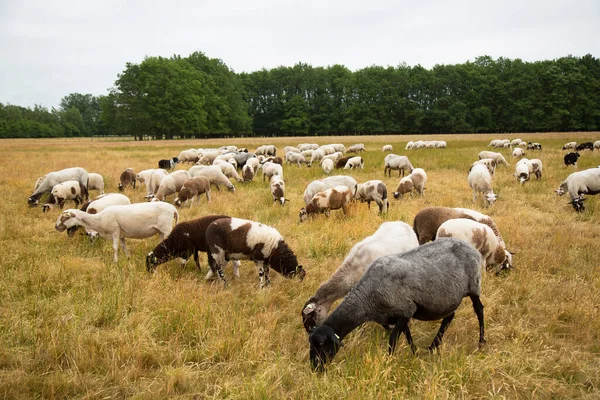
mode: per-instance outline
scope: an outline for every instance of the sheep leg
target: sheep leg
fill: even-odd
[[[232,263],[234,275],[237,278],[239,278],[240,274],[239,273],[239,268],[240,264],[241,264],[239,260],[233,260]]]
[[[211,201],[210,192],[211,191],[207,191],[206,194],[207,199],[207,203],[209,203]]]
[[[125,239],[123,236],[120,240],[121,245],[126,257],[129,258],[129,254],[127,249],[126,246]],[[162,239],[161,240],[162,242]]]
[[[368,202],[367,200],[368,208],[370,211],[370,201],[371,203],[370,199]]]
[[[199,254],[197,250],[195,250],[194,253],[194,259],[196,266],[196,268],[199,270],[197,271],[201,271],[201,269],[199,261]]]
[[[408,323],[409,319],[404,317],[399,317],[396,322],[395,326],[390,335],[389,340],[388,350],[390,355],[394,352],[398,338],[402,332],[407,332],[408,328]],[[407,340],[410,338],[409,344],[411,344],[411,349],[413,345],[412,342],[412,338],[408,330]]]
[[[452,313],[444,318],[438,331],[432,343],[429,347],[428,350],[431,352],[438,348],[442,340],[445,331],[453,319],[455,314],[456,313]]]
[[[484,335],[484,313],[483,311],[484,307],[480,300],[479,295],[470,295],[471,300],[473,304],[473,307],[478,319],[480,335],[479,340],[479,347],[486,342]]]
[[[473,203],[477,202],[476,201],[477,195],[477,193],[474,189],[473,192]]]
[[[113,236],[113,242],[114,258],[114,262],[117,263],[118,261],[118,254],[117,256],[118,251],[119,241],[119,237],[117,236]]]

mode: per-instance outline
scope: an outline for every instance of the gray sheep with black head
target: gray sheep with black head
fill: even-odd
[[[389,351],[391,355],[401,333],[404,333],[413,352],[415,348],[408,325],[410,318],[427,321],[442,319],[441,326],[428,350],[434,351],[441,343],[443,335],[464,297],[470,297],[479,322],[479,345],[485,343],[483,306],[480,300],[481,286],[481,255],[474,247],[463,241],[452,238],[443,238],[403,253],[381,257],[374,261],[361,280],[322,324],[313,331],[309,338],[310,348],[310,359],[313,369],[321,371],[340,349],[343,338],[363,323],[371,321],[381,324],[395,324],[389,339]]]

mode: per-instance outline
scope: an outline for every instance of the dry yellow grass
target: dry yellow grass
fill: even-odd
[[[247,139],[155,142],[121,142],[81,140],[2,140],[0,190],[3,199],[0,226],[0,396],[6,398],[243,398],[598,398],[600,394],[600,213],[594,213],[600,199],[589,197],[586,213],[578,214],[552,192],[573,169],[564,169],[560,147],[567,141],[599,140],[600,133],[484,135],[445,135],[449,148],[404,151],[405,142],[418,136]],[[213,191],[213,202],[181,211],[182,221],[217,212],[255,220],[274,226],[280,231],[308,272],[305,281],[287,280],[272,272],[270,288],[259,291],[255,265],[243,261],[240,279],[234,280],[228,267],[229,287],[203,282],[207,259],[202,255],[202,273],[198,273],[191,261],[183,269],[174,261],[161,266],[153,276],[145,272],[144,257],[159,239],[127,240],[132,257],[113,265],[111,244],[101,239],[91,245],[83,235],[70,239],[53,229],[59,211],[43,214],[40,208],[28,208],[26,203],[36,179],[47,172],[77,165],[104,176],[108,193],[115,190],[120,172],[129,166],[138,170],[154,167],[158,159],[173,156],[187,148],[234,144],[254,149],[258,144],[294,145],[306,141],[366,144],[365,170],[352,173],[358,180],[383,179],[392,193],[399,178],[383,178],[382,144],[392,143],[397,154],[408,154],[414,165],[426,169],[429,179],[425,198],[391,200],[390,212],[383,218],[364,204],[355,205],[346,219],[334,210],[331,217],[298,224],[298,212],[306,183],[323,176],[321,168],[284,166],[289,206],[273,205],[267,185],[259,179],[249,185],[237,185],[236,194]],[[322,281],[332,274],[354,243],[373,233],[384,220],[401,220],[410,224],[418,209],[431,205],[470,207],[492,215],[514,255],[515,270],[499,277],[489,274],[484,279],[482,301],[485,306],[487,346],[477,351],[477,322],[468,299],[461,306],[438,353],[413,356],[402,338],[394,356],[387,356],[387,332],[370,323],[350,334],[325,375],[311,372],[308,360],[308,342],[299,317],[302,306]],[[544,151],[533,153],[545,163],[542,182],[530,181],[522,188],[512,176],[514,168],[499,167],[493,188],[502,198],[489,210],[473,204],[466,180],[468,168],[493,137],[518,137],[543,143]],[[422,349],[430,343],[440,323],[411,322],[415,343]],[[600,165],[600,153],[583,153],[579,169]],[[143,201],[144,189],[125,190],[134,202]]]

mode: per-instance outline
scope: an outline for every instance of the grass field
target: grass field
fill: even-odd
[[[0,397],[5,398],[264,398],[404,398],[427,399],[462,398],[600,398],[600,198],[589,197],[584,214],[575,213],[565,196],[558,198],[553,190],[575,169],[564,169],[561,147],[567,141],[599,140],[600,133],[568,133],[560,134],[484,135],[449,135],[435,137],[448,141],[448,149],[403,150],[406,142],[418,136],[395,136],[129,142],[78,140],[2,140],[0,187],[2,198],[0,228]],[[201,254],[202,272],[197,272],[192,260],[183,268],[175,261],[162,265],[153,276],[146,272],[144,257],[158,242],[158,238],[127,241],[132,258],[126,259],[121,251],[118,264],[113,264],[111,243],[101,239],[91,244],[83,235],[70,239],[53,228],[60,211],[43,214],[41,208],[28,208],[27,200],[39,175],[75,165],[104,175],[107,192],[116,191],[119,175],[127,166],[138,170],[154,168],[158,159],[171,157],[190,147],[210,147],[230,144],[255,149],[259,144],[292,145],[312,141],[320,143],[365,143],[365,170],[351,173],[357,180],[382,179],[393,193],[399,177],[384,178],[382,144],[392,143],[396,154],[407,154],[415,167],[423,167],[428,175],[426,198],[392,200],[388,215],[378,216],[376,208],[357,203],[346,218],[336,211],[300,225],[297,212],[303,205],[302,194],[308,182],[324,176],[320,168],[284,166],[288,205],[273,204],[267,183],[236,184],[236,193],[213,191],[210,205],[203,196],[198,206],[180,210],[181,221],[217,212],[259,221],[279,230],[308,272],[305,281],[288,280],[273,272],[270,287],[259,291],[257,271],[252,263],[242,262],[241,279],[233,280],[231,268],[226,268],[229,286],[205,282],[206,256]],[[477,350],[478,327],[469,299],[463,302],[436,355],[421,351],[414,357],[402,336],[394,356],[387,356],[387,334],[379,325],[367,324],[351,333],[324,375],[310,371],[308,339],[299,317],[303,305],[323,280],[327,279],[355,243],[374,232],[384,220],[400,220],[412,224],[413,215],[426,206],[468,207],[492,215],[514,256],[514,271],[500,276],[486,274],[483,284],[487,345]],[[500,198],[490,210],[472,202],[466,171],[492,138],[518,138],[541,142],[545,150],[527,155],[544,161],[544,179],[520,186],[513,176],[515,161],[503,150],[512,167],[499,167],[492,186]],[[423,350],[432,340],[440,322],[410,322],[416,345]],[[600,165],[600,153],[584,152],[579,160],[579,170]],[[145,189],[125,190],[134,202],[144,201]]]

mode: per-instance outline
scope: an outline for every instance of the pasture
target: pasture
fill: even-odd
[[[0,187],[2,199],[0,225],[0,397],[7,398],[261,398],[599,398],[600,387],[600,197],[588,196],[585,213],[575,214],[567,196],[559,197],[553,192],[575,168],[563,166],[563,143],[600,140],[600,133],[444,135],[434,137],[448,142],[448,149],[403,150],[407,141],[430,137],[402,136],[236,139],[152,142],[121,142],[81,140],[2,140]],[[154,169],[159,159],[173,157],[189,147],[217,147],[228,143],[253,150],[260,144],[274,144],[279,148],[306,142],[365,144],[365,169],[348,172],[359,182],[381,178],[388,186],[391,206],[387,215],[377,215],[377,205],[355,204],[345,218],[339,210],[300,225],[298,216],[306,184],[325,175],[319,166],[284,166],[288,204],[274,204],[267,184],[259,175],[251,184],[236,184],[236,193],[213,190],[211,204],[202,196],[197,206],[180,209],[180,221],[217,213],[263,222],[278,229],[308,273],[302,283],[271,272],[271,286],[260,291],[255,264],[242,260],[240,279],[234,279],[230,265],[225,269],[229,287],[203,281],[207,270],[206,254],[200,254],[202,272],[197,272],[192,259],[183,269],[175,260],[159,266],[155,274],[147,274],[144,257],[158,242],[158,237],[142,240],[128,239],[129,260],[120,251],[118,264],[113,264],[111,242],[100,239],[91,244],[83,234],[70,239],[53,228],[60,211],[42,212],[41,207],[29,208],[26,202],[39,175],[76,165],[105,176],[106,192],[116,192],[118,177],[125,168]],[[426,350],[441,322],[410,321],[414,341],[421,351],[413,356],[402,335],[393,356],[387,356],[387,332],[375,324],[367,324],[351,333],[324,375],[310,371],[309,346],[300,315],[304,303],[338,266],[353,245],[375,231],[386,220],[400,220],[411,224],[415,213],[427,206],[469,207],[492,216],[514,256],[514,270],[497,276],[489,273],[484,277],[481,301],[485,304],[486,346],[477,350],[478,325],[469,300],[465,298],[437,353],[429,354]],[[429,174],[424,197],[392,199],[399,177],[383,177],[383,145],[388,143]],[[479,151],[486,149],[503,153],[512,167],[499,166],[493,181],[494,192],[501,196],[492,208],[484,208],[480,198],[474,205],[466,174]],[[540,158],[544,164],[543,178],[520,185],[513,175],[516,161],[508,149],[496,150],[486,147],[492,138],[508,138],[542,142],[543,151],[528,152],[528,158]],[[600,152],[582,151],[578,171],[600,165]],[[124,190],[134,203],[144,201],[145,187]]]

